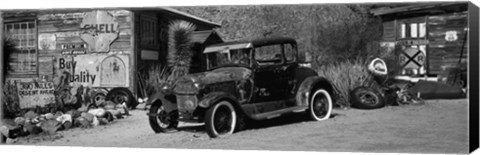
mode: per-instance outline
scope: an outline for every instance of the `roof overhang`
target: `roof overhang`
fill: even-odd
[[[410,17],[415,17],[429,15],[435,15],[448,13],[468,11],[468,2],[464,2],[460,1],[461,2],[439,2],[425,3],[421,3],[413,4],[405,6],[389,8],[380,8],[370,11],[373,15],[382,17],[385,20],[389,20],[397,18]]]
[[[221,25],[193,15],[168,7],[139,7],[137,8],[81,8],[59,9],[20,9],[2,10],[2,12],[5,12],[3,17],[12,15],[14,16],[20,14],[30,14],[30,15],[42,12],[43,13],[57,13],[78,12],[82,11],[99,10],[119,10],[140,11],[146,11],[161,12],[165,12],[180,16],[189,19],[217,28],[222,26]]]

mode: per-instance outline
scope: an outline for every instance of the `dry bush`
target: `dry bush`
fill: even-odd
[[[315,68],[320,76],[327,78],[331,81],[335,88],[335,92],[337,95],[338,99],[336,104],[342,107],[351,107],[350,98],[350,91],[357,87],[361,86],[378,87],[378,85],[375,81],[373,77],[369,72],[366,66],[368,62],[363,59],[356,59],[358,60],[333,63]]]

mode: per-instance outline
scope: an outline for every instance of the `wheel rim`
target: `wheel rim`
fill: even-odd
[[[160,106],[157,111],[157,119],[158,125],[162,128],[168,128],[172,123],[172,119],[173,121],[176,113],[175,112],[171,112],[169,113],[165,110],[163,106]]]
[[[213,115],[213,128],[217,135],[231,134],[233,131],[236,119],[236,117],[235,113],[230,105],[226,105],[226,104],[227,103],[223,102],[217,105],[215,112]]]
[[[310,106],[311,111],[310,109],[311,114],[314,118],[314,119],[318,121],[328,119],[331,113],[332,107],[332,102],[331,98],[328,93],[324,90],[318,90],[318,92],[317,90],[312,98]]]
[[[105,101],[106,96],[103,94],[96,94],[94,98],[94,103],[97,104],[101,101]]]
[[[120,104],[124,102],[127,102],[128,100],[128,94],[121,92],[117,92],[114,94],[113,95],[112,101],[115,103]]]
[[[372,105],[376,105],[378,100],[377,99],[375,96],[375,95],[372,94],[367,92],[366,92],[359,94],[359,95],[361,102],[367,104]]]

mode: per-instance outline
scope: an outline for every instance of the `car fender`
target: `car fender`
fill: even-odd
[[[335,103],[334,91],[333,86],[330,82],[330,81],[325,78],[316,76],[310,76],[303,80],[298,89],[296,95],[296,102],[298,106],[308,106],[308,100],[310,99],[314,89],[317,89],[322,88],[329,92],[331,96],[334,103]]]
[[[176,100],[176,96],[172,94],[167,94],[160,92],[158,92],[153,95],[149,97],[146,103],[146,105],[152,105],[155,103],[159,102],[164,105],[164,109],[165,108],[167,112],[168,111],[176,110],[177,108]]]
[[[234,106],[238,107],[237,100],[237,98],[231,94],[223,92],[211,92],[204,96],[203,97],[199,103],[199,107],[206,108],[208,108],[214,104],[220,101],[221,100],[227,100],[231,102],[235,105]]]

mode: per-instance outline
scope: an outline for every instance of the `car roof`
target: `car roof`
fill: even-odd
[[[211,45],[206,47],[204,51],[204,53],[208,53],[221,50],[222,49],[237,49],[244,48],[257,47],[275,44],[280,44],[287,43],[296,44],[296,40],[292,38],[286,37],[270,37],[268,38],[263,38],[250,40],[238,41],[234,41],[217,44]]]

